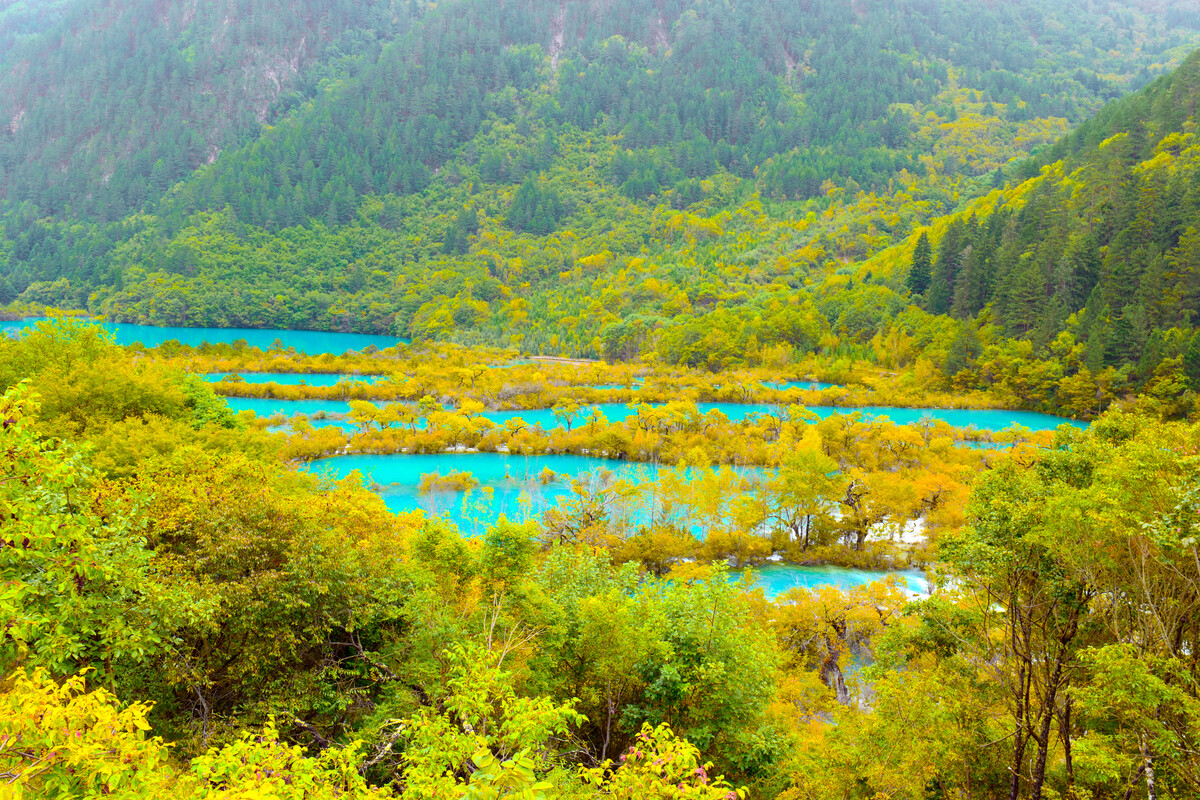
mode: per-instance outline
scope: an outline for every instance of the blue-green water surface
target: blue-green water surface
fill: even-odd
[[[890,577],[897,577],[910,593],[918,595],[928,594],[929,583],[924,573],[918,570],[885,571],[852,569],[832,566],[811,566],[787,564],[772,564],[753,569],[755,585],[763,589],[766,596],[774,598],[793,588],[809,589],[829,585],[845,588],[861,586]],[[743,571],[734,569],[732,575],[739,578]]]
[[[366,334],[274,329],[163,327],[120,323],[98,322],[103,328],[112,333],[117,343],[124,346],[139,344],[148,347],[155,347],[173,339],[187,345],[198,346],[205,344],[229,344],[242,339],[250,346],[266,350],[271,349],[278,340],[285,349],[290,347],[308,355],[341,354],[351,350],[361,350],[370,346],[385,349],[408,341],[396,337]],[[23,320],[1,323],[3,333],[7,335],[16,334],[47,318],[28,318]]]
[[[607,471],[611,478],[635,482],[654,481],[661,467],[570,455],[521,456],[501,454],[450,453],[425,455],[348,455],[312,461],[306,469],[339,480],[357,471],[378,491],[389,509],[397,513],[419,510],[446,518],[466,536],[480,536],[503,515],[513,522],[536,518],[571,493],[571,479],[595,477]],[[919,571],[889,572],[818,566],[773,564],[752,570],[754,581],[771,598],[791,589],[831,585],[848,588],[898,575],[913,594],[925,593],[929,586]],[[422,494],[417,490],[423,474],[436,472],[445,475],[452,471],[470,472],[480,484],[469,493],[450,491]],[[558,477],[544,483],[543,476],[548,469]],[[744,571],[733,570],[730,579],[739,579]]]
[[[503,515],[513,522],[536,518],[571,493],[571,481],[584,475],[608,473],[615,479],[639,482],[654,481],[660,468],[652,465],[571,455],[547,455],[531,456],[494,453],[442,453],[431,454],[345,455],[316,460],[305,465],[308,470],[339,479],[358,471],[379,492],[389,509],[397,513],[419,510],[444,516],[469,535],[479,534]],[[436,472],[445,475],[453,471],[471,473],[479,485],[469,492],[445,491],[423,494],[417,490],[423,474]],[[556,475],[554,480],[545,483],[542,478],[547,469]]]
[[[997,431],[1017,425],[1033,431],[1052,430],[1063,424],[1084,429],[1088,424],[1076,420],[1033,412],[990,409],[957,409],[911,408],[875,406],[857,408],[847,407],[808,406],[808,410],[820,418],[858,412],[869,418],[887,417],[896,424],[912,424],[927,418],[946,422],[953,427]],[[338,401],[308,400],[304,401],[228,398],[233,410],[252,409],[261,417],[281,413],[288,417],[298,413],[311,414],[317,411],[340,414],[348,412],[348,404]],[[482,416],[498,424],[519,418],[529,425],[540,426],[543,430],[565,427],[549,408],[486,412]],[[780,406],[764,404],[702,403],[697,405],[701,414],[716,410],[732,421],[741,421],[754,414],[762,415],[779,413]],[[620,422],[637,413],[631,406],[617,403],[603,403],[586,407],[573,422],[574,428],[586,425],[593,409],[599,410],[609,422]]]
[[[1052,430],[1063,424],[1086,428],[1086,423],[1046,414],[1033,412],[989,409],[957,409],[911,408],[877,406],[857,407],[807,406],[807,410],[823,419],[837,414],[862,413],[865,417],[876,418],[886,417],[896,424],[911,424],[926,418],[941,420],[952,426],[997,431],[1017,424],[1034,431]],[[702,414],[717,410],[732,421],[741,421],[752,415],[767,415],[779,413],[780,406],[767,404],[698,403],[698,410]],[[486,412],[488,418],[500,422],[519,417],[531,425],[535,424],[547,429],[561,426],[550,409]],[[618,404],[599,404],[587,408],[574,423],[576,427],[585,424],[591,408],[598,408],[609,422],[618,422],[637,413],[630,406]]]
[[[504,516],[513,522],[536,518],[572,493],[572,481],[582,478],[606,483],[617,480],[645,484],[657,482],[661,470],[674,467],[573,455],[513,455],[502,453],[442,453],[434,454],[359,454],[329,457],[307,463],[305,469],[340,480],[356,471],[380,493],[389,509],[397,513],[420,510],[445,516],[466,532],[480,531]],[[433,473],[446,475],[452,472],[469,472],[479,484],[468,492],[444,490],[424,495],[417,490],[423,475]],[[644,498],[623,508],[611,507],[609,513],[640,523],[649,517],[646,503],[654,503],[653,498]],[[761,467],[737,468],[738,473],[751,478],[763,474]]]
[[[214,382],[222,381],[235,374],[241,377],[245,383],[255,384],[304,385],[315,387],[330,387],[342,382],[350,382],[375,383],[384,379],[384,376],[335,373],[305,373],[244,372],[240,373],[210,373],[203,376],[207,381]]]

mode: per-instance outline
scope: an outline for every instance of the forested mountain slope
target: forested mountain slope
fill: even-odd
[[[0,65],[7,63],[10,59],[17,44],[38,36],[40,32],[61,21],[63,9],[73,1],[71,0],[1,0],[0,5]]]
[[[1092,293],[1085,281],[1040,284],[1042,302],[1024,317],[1014,316],[1011,282],[945,281],[919,299],[936,317],[913,305],[904,279],[917,233],[930,223],[940,250],[946,214],[1025,196],[1025,189],[1000,191],[1036,174],[1039,163],[1022,160],[1200,43],[1190,6],[1104,2],[1070,5],[1031,0],[994,5],[952,0],[906,0],[888,5],[819,0],[809,3],[499,3],[459,0],[434,6],[372,7],[375,17],[339,22],[358,45],[308,68],[311,79],[262,112],[270,123],[172,187],[137,178],[141,212],[107,224],[105,210],[33,196],[100,170],[106,149],[98,146],[55,181],[34,181],[25,200],[12,192],[16,152],[24,169],[47,169],[38,152],[9,138],[6,234],[0,242],[0,300],[89,308],[121,320],[186,325],[278,326],[373,331],[610,358],[648,357],[713,369],[815,351],[881,359],[894,367],[921,360],[951,377],[1004,336],[1031,337],[1043,350]],[[1091,153],[1112,110],[1060,146]],[[1141,357],[1126,347],[1089,363],[1116,367]],[[1009,234],[1009,258],[1027,264],[1015,241]],[[1161,122],[1182,134],[1182,117]]]
[[[1036,24],[1054,30],[1046,18],[1026,22],[1015,5],[978,15],[962,14],[964,4],[905,0],[898,8],[874,6],[861,17],[845,2],[654,3],[638,0],[609,3],[499,3],[465,0],[428,11],[419,24],[391,45],[371,71],[301,111],[249,148],[220,162],[188,185],[171,208],[215,210],[230,202],[244,222],[278,228],[310,216],[344,224],[360,195],[419,192],[459,146],[472,139],[487,116],[617,136],[632,156],[613,178],[627,194],[641,198],[723,170],[747,178],[770,157],[788,154],[774,189],[789,197],[814,196],[825,178],[852,178],[864,185],[877,185],[913,161],[906,121],[891,109],[897,103],[928,104],[946,83],[951,68],[995,102],[1023,105],[1010,113],[1016,120],[1057,116],[1080,121],[1098,98],[1118,94],[1121,85],[1087,73],[1065,77],[1085,64],[1068,56],[1048,69],[1026,68],[1041,52],[1070,51],[1074,42],[1059,35],[1035,48]],[[478,162],[482,180],[506,182],[548,165],[554,154],[544,148],[523,166],[493,153]],[[1084,21],[1080,18],[1059,21],[1069,31]],[[1111,44],[1121,47],[1110,20]]]
[[[906,275],[907,286],[927,312],[963,320],[957,353],[946,364],[964,385],[994,383],[999,362],[1042,360],[1038,390],[1065,377],[1083,378],[1080,388],[1094,384],[1091,378],[1108,370],[1108,380],[1128,380],[1166,399],[1200,387],[1200,338],[1194,334],[1200,312],[1200,148],[1196,140],[1196,112],[1200,102],[1200,53],[1195,53],[1177,70],[1135,95],[1114,103],[1028,166],[1039,174],[932,226],[933,237],[889,251],[865,263],[860,273]],[[900,327],[915,332],[919,315],[910,315]],[[1005,338],[1023,343],[1023,354],[1004,342]],[[983,353],[980,341],[997,345]]]
[[[470,0],[427,6],[421,3],[197,2],[65,2],[11,3],[0,18],[0,42],[6,43],[0,87],[0,117],[9,129],[0,158],[6,199],[32,201],[44,212],[113,219],[155,198],[175,180],[253,132],[257,123],[278,121],[295,103],[315,95],[320,77],[347,78],[348,85],[323,97],[253,153],[221,163],[199,197],[209,207],[243,196],[237,178],[255,180],[271,198],[266,220],[284,224],[367,192],[409,191],[473,134],[490,109],[489,95],[503,89],[528,90],[558,68],[550,106],[533,115],[624,135],[628,148],[706,140],[715,153],[695,152],[689,172],[711,169],[714,159],[737,173],[748,174],[768,156],[797,148],[832,147],[834,152],[808,155],[792,168],[791,190],[812,193],[831,168],[863,183],[894,166],[885,153],[861,159],[864,150],[896,148],[905,138],[902,122],[889,112],[892,103],[929,102],[954,68],[997,103],[1022,103],[1019,116],[1081,119],[1099,100],[1116,95],[1160,64],[1161,54],[1189,40],[1174,24],[1188,20],[1102,1],[1063,9],[1039,0],[990,7],[964,1],[906,0],[896,9],[826,0],[811,3],[743,2],[492,3]],[[323,167],[319,175],[299,175],[308,159]],[[292,184],[304,193],[304,205],[293,208]],[[326,193],[334,169],[342,180]]]
[[[402,19],[388,2],[244,0],[189,1],[44,0],[11,4],[0,13],[0,194],[10,203],[31,202],[44,213],[113,221],[157,198],[169,186],[203,164],[211,163],[220,151],[256,135],[262,123],[276,118],[291,104],[315,93],[323,76],[342,73],[355,56],[371,58],[378,53],[380,38],[389,38]]]

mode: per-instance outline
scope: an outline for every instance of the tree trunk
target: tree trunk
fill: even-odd
[[[838,660],[841,651],[840,647],[836,647],[827,634],[825,640],[825,655],[820,670],[819,677],[826,686],[835,690],[838,702],[843,705],[849,705],[849,693]],[[835,623],[834,627],[841,642],[845,642],[846,630]]]
[[[1039,727],[1037,752],[1031,778],[1031,800],[1041,800],[1050,743],[1050,735],[1052,719],[1053,697],[1047,699],[1048,706],[1043,712]]]
[[[606,690],[607,710],[607,715],[605,728],[604,739],[600,760],[602,764],[607,760],[607,753],[611,739],[611,735],[612,721],[615,710],[615,704],[612,695],[611,681],[610,680]]]
[[[1014,740],[1014,746],[1012,762],[1010,769],[1011,774],[1009,800],[1020,800],[1020,773],[1026,744],[1023,725],[1023,717],[1018,716],[1017,731]]]
[[[1010,768],[1011,775],[1009,800],[1020,800],[1021,773],[1027,742],[1026,722],[1028,714],[1030,685],[1031,678],[1030,674],[1031,667],[1021,653],[1027,652],[1027,648],[1021,648],[1021,636],[1023,632],[1026,646],[1029,637],[1028,620],[1022,620],[1018,626],[1018,618],[1014,615],[1010,622],[1013,653],[1020,661],[1017,678],[1016,694],[1017,706],[1015,716],[1017,729],[1015,733],[1012,761]],[[1010,602],[1009,609],[1016,609],[1016,602]]]
[[[1134,782],[1145,773],[1146,767],[1144,763],[1139,768],[1123,796],[1123,800],[1131,800],[1132,794],[1136,785]]]
[[[1063,743],[1068,795],[1070,795],[1075,781],[1072,752],[1071,725],[1072,699],[1069,695],[1065,701],[1063,711],[1060,717],[1060,736]]]
[[[1052,719],[1056,706],[1057,694],[1062,678],[1065,644],[1063,644],[1056,655],[1055,667],[1047,684],[1039,728],[1037,754],[1031,780],[1031,800],[1041,800],[1049,748]]]
[[[1147,791],[1147,800],[1157,800],[1157,794],[1156,781],[1153,763],[1153,757],[1150,752],[1149,748],[1149,744],[1144,733],[1141,738],[1141,752],[1145,769],[1145,780]]]
[[[850,701],[848,689],[845,683],[844,676],[836,660],[828,656],[822,663],[820,671],[820,678],[827,687],[834,689],[838,702],[843,705],[848,705]]]

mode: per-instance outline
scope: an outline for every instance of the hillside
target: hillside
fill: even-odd
[[[352,72],[357,58],[372,58],[400,24],[389,2],[327,2],[266,0],[202,2],[37,0],[9,4],[0,14],[0,195],[10,204],[33,203],[41,213],[114,221],[158,198],[166,188],[204,164],[212,163],[221,151],[254,138],[263,123],[278,118],[288,106],[316,93],[322,80]]]
[[[537,87],[554,71],[562,78],[551,90],[557,121],[623,135],[633,149],[705,139],[721,153],[696,155],[688,171],[711,170],[711,156],[741,175],[776,153],[833,146],[833,153],[809,153],[791,168],[793,188],[812,194],[826,172],[871,182],[895,166],[884,153],[860,160],[863,150],[895,148],[904,138],[903,124],[888,111],[893,103],[928,103],[954,68],[996,103],[1023,101],[1019,116],[1082,119],[1103,99],[1116,96],[1156,67],[1193,32],[1169,26],[1170,16],[1103,2],[1064,11],[1040,0],[973,9],[974,3],[907,0],[896,13],[829,0],[807,5],[746,1],[726,7],[704,2],[498,3],[461,0],[447,4],[255,2],[95,3],[69,1],[11,4],[0,17],[5,69],[0,78],[0,115],[10,129],[0,154],[0,196],[36,204],[43,213],[113,220],[157,197],[180,177],[257,136],[259,123],[276,124],[307,99],[317,100],[252,152],[223,162],[198,188],[200,203],[217,208],[236,197],[247,222],[290,224],[367,193],[410,192],[473,135],[490,110],[489,96],[508,86],[519,92]],[[267,209],[244,208],[238,180],[258,182],[271,198]],[[308,159],[325,169],[316,175],[298,174]],[[292,185],[300,188],[304,203],[293,206]],[[278,170],[286,168],[290,185],[280,187]],[[334,163],[342,182],[330,188]]]
[[[46,203],[54,181],[34,181],[25,201],[9,186],[4,240],[0,240],[0,300],[88,308],[117,320],[169,324],[356,330],[612,359],[644,358],[715,369],[821,352],[912,368],[920,358],[950,377],[1005,336],[1031,339],[1039,357],[1092,294],[1085,276],[1020,289],[1002,265],[977,280],[949,281],[941,258],[938,291],[920,299],[933,318],[912,308],[901,260],[929,224],[939,247],[949,214],[1028,193],[1013,187],[1070,148],[1081,161],[1098,146],[1096,130],[1121,112],[1109,110],[1065,140],[1066,132],[1200,42],[1187,7],[1096,2],[1076,7],[1031,0],[994,6],[948,0],[904,0],[902,12],[825,0],[800,8],[785,3],[493,3],[461,0],[428,7],[408,6],[364,35],[369,18],[338,23],[359,46],[337,61],[318,57],[270,104],[245,104],[269,125],[232,124],[218,156],[171,186],[134,177],[141,211],[109,224],[90,202]],[[1143,356],[1134,345],[1092,345],[1089,370],[1135,364]],[[1056,256],[1021,260],[1027,237],[1009,235],[1003,259],[1052,274]],[[104,167],[103,146],[60,174],[70,182]],[[13,137],[10,148],[29,169],[46,169],[45,158]],[[950,243],[1000,237],[1000,216],[987,234],[956,228]],[[1014,391],[1021,403],[1050,406],[1061,400],[1049,389],[1037,395]],[[1126,299],[1097,297],[1097,309],[1119,321]],[[259,43],[294,41],[280,27]],[[1178,323],[1189,301],[1185,294],[1169,312]],[[1161,124],[1183,133],[1179,114]],[[1156,317],[1137,328],[1147,341]]]
[[[1200,385],[1200,337],[1195,333],[1200,311],[1200,198],[1196,177],[1200,163],[1195,114],[1200,101],[1200,52],[1134,96],[1115,102],[1024,169],[1037,175],[974,203],[969,210],[936,221],[925,257],[916,255],[918,237],[865,263],[859,272],[889,275],[894,288],[901,277],[926,312],[961,320],[957,354],[947,354],[946,370],[963,387],[1000,384],[1014,393],[1055,398],[1066,408],[1117,392],[1124,386],[1142,389],[1176,411]],[[892,328],[914,334],[926,318],[910,312]],[[1033,361],[1039,364],[1036,376],[1027,369]]]

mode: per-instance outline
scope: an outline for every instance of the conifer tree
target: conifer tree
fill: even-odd
[[[922,232],[916,245],[907,282],[909,290],[912,295],[924,295],[929,288],[932,270],[932,248],[926,232]]]
[[[1183,354],[1183,371],[1190,387],[1194,390],[1200,390],[1200,332],[1196,332],[1192,337],[1188,346]]]
[[[939,245],[937,259],[932,271],[929,289],[926,295],[926,308],[930,313],[943,314],[950,310],[954,296],[954,287],[962,251],[965,244],[966,225],[957,218],[951,225]]]
[[[1127,310],[1118,317],[1107,334],[1106,343],[1104,354],[1105,364],[1109,366],[1119,366],[1123,363],[1136,357],[1139,349],[1136,330],[1132,320]]]

